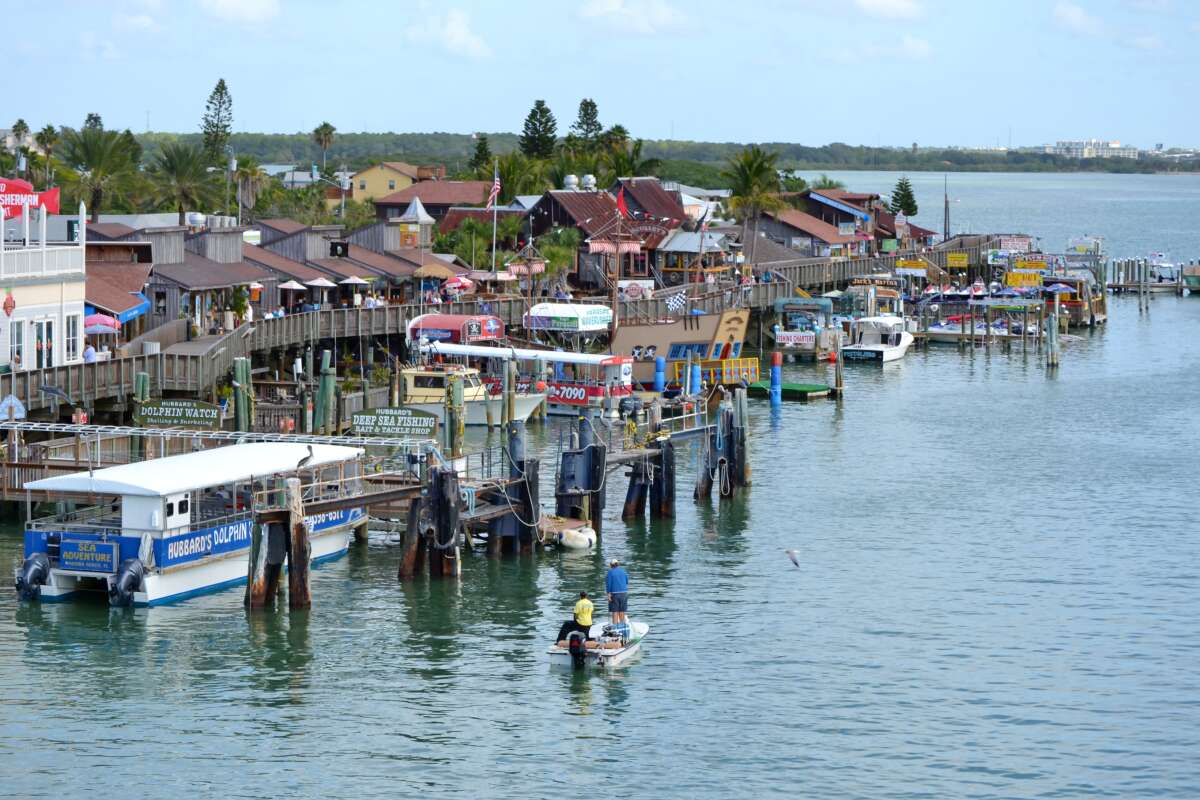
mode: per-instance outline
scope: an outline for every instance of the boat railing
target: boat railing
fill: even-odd
[[[111,512],[111,506],[100,506],[95,508],[112,515],[112,518],[105,520],[102,513],[89,522],[81,519],[68,519],[75,513],[46,517],[31,521],[26,526],[26,530],[86,534],[92,535],[99,534],[103,538],[122,536],[162,535],[169,532],[175,536],[175,529],[165,530],[158,528],[146,528],[132,527],[123,523],[118,512]],[[224,524],[242,521],[253,513],[247,510],[210,516],[202,515],[192,520],[183,532],[188,533],[216,527]]]

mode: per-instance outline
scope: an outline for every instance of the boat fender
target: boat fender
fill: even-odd
[[[586,637],[581,631],[572,631],[568,637],[568,650],[570,654],[573,668],[577,670],[581,669],[585,666],[586,646]]]
[[[585,526],[580,528],[563,530],[559,535],[559,545],[565,549],[580,550],[591,550],[595,548],[597,536],[594,529]]]
[[[141,560],[136,558],[131,558],[123,561],[120,565],[114,579],[110,585],[108,594],[110,606],[119,607],[127,607],[133,605],[134,593],[141,589],[146,570]]]
[[[23,562],[19,575],[16,580],[16,586],[19,597],[23,600],[36,600],[40,595],[40,589],[48,580],[50,568],[50,562],[48,556],[44,553],[34,553]]]

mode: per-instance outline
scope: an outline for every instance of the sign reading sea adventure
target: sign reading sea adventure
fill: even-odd
[[[23,180],[12,178],[0,178],[0,209],[3,213],[3,219],[7,219],[20,216],[22,207],[28,206],[32,209],[41,206],[45,206],[47,213],[59,214],[59,199],[60,191],[58,187],[42,192],[36,192],[32,184]]]
[[[134,413],[134,420],[139,426],[152,427],[181,428],[204,430],[215,430],[220,424],[220,410],[218,406],[200,401],[184,399],[163,399],[141,403]]]
[[[59,557],[59,568],[70,570],[111,573],[116,571],[118,566],[118,541],[77,540],[64,537],[60,542]]]
[[[438,416],[434,413],[403,407],[384,407],[356,413],[352,416],[353,431],[358,435],[377,436],[391,436],[409,438],[431,438],[437,429]]]
[[[948,268],[963,269],[969,267],[969,258],[967,253],[963,252],[952,252],[947,253],[946,262]]]

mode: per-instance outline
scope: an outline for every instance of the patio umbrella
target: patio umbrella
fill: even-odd
[[[257,282],[253,282],[248,285],[247,289],[254,290],[261,290],[264,288],[263,284]]]
[[[284,290],[305,291],[306,287],[293,279],[279,285],[278,289]]]
[[[85,326],[103,326],[113,328],[119,328],[121,323],[115,318],[111,316],[103,314],[96,313],[86,316],[84,322]]]
[[[443,285],[446,289],[466,291],[474,287],[474,283],[469,279],[461,275],[455,276],[446,280]]]
[[[1018,297],[1022,293],[1012,288],[1006,288],[996,293],[996,296],[1001,297]]]
[[[92,324],[85,327],[84,332],[88,335],[114,335],[118,333],[119,329],[113,326],[98,324]]]
[[[323,277],[319,277],[305,282],[305,285],[309,287],[326,289],[331,288],[335,288],[336,284],[329,280]]]
[[[369,285],[369,282],[357,276],[351,276],[339,281],[340,285],[364,286]]]
[[[1071,287],[1062,283],[1056,283],[1049,286],[1045,287],[1043,291],[1055,294],[1070,293],[1075,290]]]

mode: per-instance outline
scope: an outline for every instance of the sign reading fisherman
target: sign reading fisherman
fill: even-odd
[[[438,418],[436,414],[406,407],[383,407],[353,414],[352,423],[354,432],[360,435],[391,436],[409,438],[431,438],[437,429]]]
[[[134,415],[135,423],[145,427],[160,427],[214,430],[218,428],[220,420],[219,406],[200,401],[184,399],[163,399],[141,403]]]

